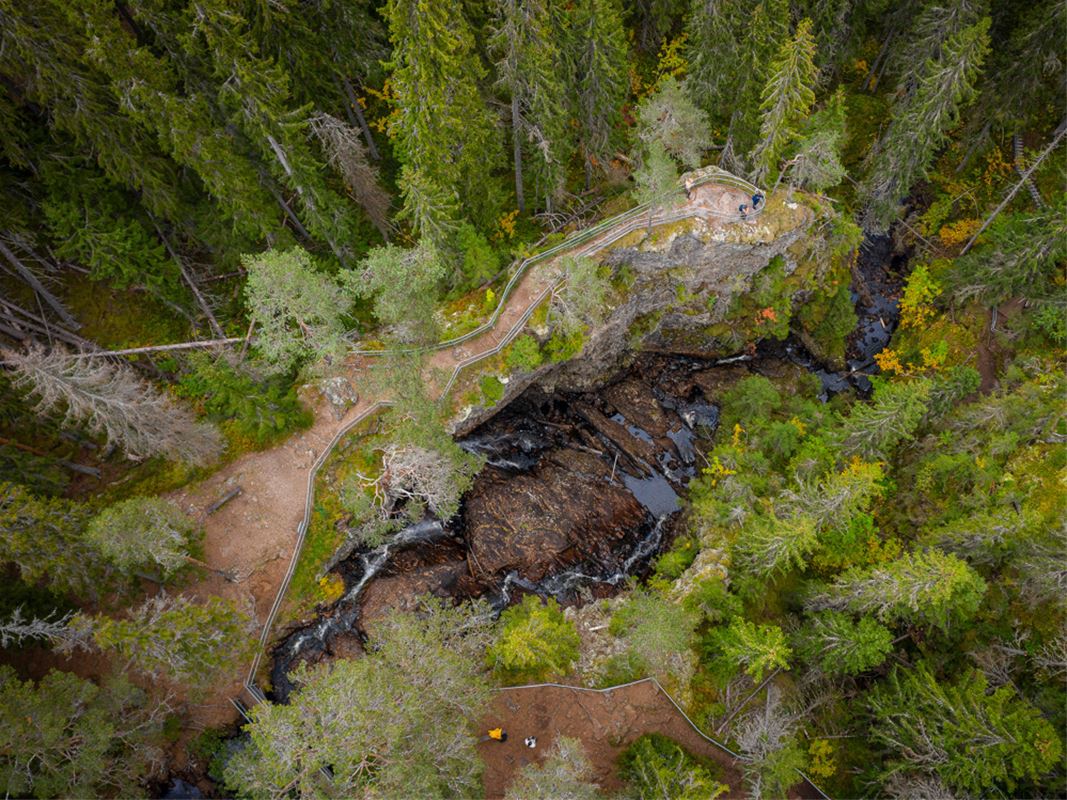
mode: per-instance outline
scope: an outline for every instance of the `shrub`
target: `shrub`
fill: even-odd
[[[501,616],[502,628],[497,640],[488,648],[487,659],[490,665],[507,679],[515,681],[539,681],[553,675],[565,673],[578,658],[580,641],[579,635],[573,622],[565,618],[557,602],[551,598],[544,605],[536,595],[527,595],[520,604],[504,611]]]
[[[718,781],[719,769],[713,762],[693,755],[676,742],[660,734],[653,733],[644,735],[633,742],[619,758],[619,773],[621,778],[626,781],[637,800],[660,800],[665,797],[674,800],[713,800],[729,791],[729,787]]]
[[[181,378],[178,385],[178,393],[185,397],[198,399],[207,415],[216,420],[225,422],[224,429],[240,440],[250,443],[254,449],[262,448],[294,431],[311,425],[313,416],[300,402],[292,386],[283,377],[260,380],[222,359],[216,360],[202,354],[195,354],[188,359],[192,370]]]
[[[486,401],[486,405],[491,407],[497,403],[503,398],[505,390],[505,386],[497,376],[493,375],[488,375],[480,377],[479,384],[482,394]]]
[[[543,357],[537,340],[527,334],[517,338],[507,350],[505,362],[509,369],[517,371],[528,372],[537,368],[543,363]]]

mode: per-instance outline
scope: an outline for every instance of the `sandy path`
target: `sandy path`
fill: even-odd
[[[298,542],[297,531],[304,514],[306,494],[312,466],[337,433],[383,398],[364,396],[360,383],[360,359],[352,360],[349,378],[362,397],[340,420],[325,406],[316,407],[314,426],[274,448],[240,457],[203,481],[171,495],[188,512],[201,517],[209,506],[236,485],[242,487],[243,493],[204,519],[204,560],[216,569],[236,572],[240,580],[233,583],[211,574],[185,590],[195,597],[219,596],[248,603],[254,610],[257,623],[262,626],[285,577],[289,561]],[[428,376],[438,369],[450,373],[463,361],[492,353],[556,280],[555,260],[532,266],[515,287],[494,328],[461,345],[435,351],[427,361]],[[689,198],[664,211],[671,215],[687,210],[713,224],[729,224],[728,214],[736,214],[738,204],[749,199],[739,189],[709,183],[694,190]],[[189,710],[194,726],[216,726],[235,721],[237,713],[228,699],[240,695],[245,669],[240,669],[227,681],[219,680],[210,698]],[[583,252],[591,251],[618,231],[615,227],[580,248]]]
[[[479,744],[479,752],[486,765],[483,780],[486,799],[501,798],[517,772],[525,765],[542,761],[560,735],[575,738],[581,742],[592,765],[596,782],[606,794],[624,786],[617,776],[617,759],[627,746],[643,734],[657,732],[674,739],[692,753],[712,759],[720,768],[719,780],[731,787],[726,799],[747,797],[740,770],[734,758],[702,736],[653,682],[647,681],[619,687],[605,692],[547,685],[501,690],[495,697],[481,724],[486,730],[501,725],[508,734],[507,742],[484,741]],[[803,782],[790,793],[791,798],[819,798],[819,793]],[[523,740],[530,735],[537,739],[536,750],[526,747]]]

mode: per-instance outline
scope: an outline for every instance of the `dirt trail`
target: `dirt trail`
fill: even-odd
[[[581,742],[592,765],[595,781],[606,794],[623,787],[617,775],[617,759],[627,746],[643,734],[657,732],[674,739],[692,753],[711,759],[721,768],[717,779],[731,787],[727,799],[747,797],[741,773],[735,760],[729,753],[711,743],[694,728],[665,694],[651,680],[603,691],[547,685],[502,690],[496,696],[482,722],[485,730],[501,725],[508,734],[507,742],[484,741],[479,744],[479,752],[486,765],[483,780],[486,799],[501,798],[518,770],[529,763],[540,763],[560,736],[575,738]],[[789,798],[819,798],[818,793],[809,784],[803,783],[790,792]],[[536,750],[524,745],[525,737],[536,737]]]
[[[324,403],[315,409],[314,426],[272,449],[240,457],[200,483],[177,491],[172,497],[190,513],[202,517],[209,506],[236,485],[242,487],[243,493],[204,519],[204,560],[215,569],[235,572],[240,580],[234,583],[212,574],[186,589],[186,593],[197,597],[218,596],[246,602],[254,609],[257,625],[262,626],[284,578],[294,547],[298,544],[297,531],[304,514],[305,500],[313,464],[337,433],[383,398],[366,396],[359,381],[366,359],[354,358],[349,361],[349,378],[361,397],[339,420]],[[438,369],[450,373],[463,361],[491,353],[557,279],[555,260],[532,266],[515,287],[494,328],[462,345],[435,351],[428,360],[428,373]],[[662,211],[666,214],[685,212],[704,218],[708,224],[730,224],[739,204],[751,201],[742,190],[712,183],[695,188],[688,198]],[[193,726],[218,726],[235,721],[237,713],[228,700],[240,694],[246,664],[227,681],[221,683],[205,702],[189,709]],[[613,227],[581,248],[588,253],[618,230]]]

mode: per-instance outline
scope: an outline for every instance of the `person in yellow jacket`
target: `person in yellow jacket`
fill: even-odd
[[[489,730],[487,733],[487,739],[497,741],[502,743],[507,740],[507,733],[500,726]]]

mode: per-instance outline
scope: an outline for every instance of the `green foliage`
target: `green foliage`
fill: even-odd
[[[664,202],[666,195],[678,186],[678,172],[673,162],[662,144],[657,140],[648,145],[646,153],[634,175],[635,186],[634,197],[638,204],[652,204],[653,208],[649,209],[649,224],[651,227],[652,217],[655,206]]]
[[[924,60],[915,90],[901,95],[894,108],[890,125],[873,153],[869,173],[862,190],[867,202],[863,226],[869,230],[884,232],[897,213],[899,202],[928,171],[936,153],[959,120],[960,113],[976,96],[975,87],[989,48],[990,19],[986,17],[949,37],[937,57]]]
[[[337,281],[319,271],[307,251],[298,247],[287,251],[271,250],[255,256],[243,256],[242,261],[248,273],[245,289],[245,295],[251,314],[257,323],[256,349],[271,370],[285,373],[309,360],[336,359],[343,354],[345,328],[342,318],[352,304]]]
[[[461,223],[458,228],[455,237],[455,246],[461,255],[460,274],[453,282],[457,285],[475,287],[481,285],[495,276],[500,266],[500,255],[482,234],[469,223]],[[406,279],[411,279],[409,274]],[[434,289],[430,286],[425,288]]]
[[[720,425],[723,430],[732,430],[736,423],[747,427],[754,418],[765,418],[780,407],[782,400],[781,395],[770,380],[760,375],[751,375],[744,378],[724,393],[722,400]]]
[[[530,372],[540,367],[544,359],[538,341],[531,336],[525,334],[515,339],[505,353],[505,363],[511,371]]]
[[[712,761],[694,756],[672,739],[657,733],[643,735],[634,741],[619,757],[619,773],[621,778],[627,782],[630,792],[639,800],[659,800],[664,797],[673,800],[711,800],[728,792],[730,788],[717,780],[721,772]]]
[[[444,265],[437,251],[423,244],[409,249],[390,244],[371,250],[358,270],[348,273],[345,279],[349,288],[356,294],[374,297],[375,314],[382,323],[392,328],[402,342],[425,342],[435,338],[434,305],[438,286],[444,275]]]
[[[1012,795],[1019,784],[1037,780],[1059,763],[1063,751],[1060,736],[1038,712],[1009,685],[990,690],[986,677],[972,668],[952,682],[937,679],[927,664],[921,663],[912,669],[894,668],[886,682],[870,693],[868,705],[874,724],[870,729],[872,738],[886,749],[893,760],[886,771],[887,776],[907,768],[912,762],[927,764],[953,791],[983,797],[997,790]]]
[[[112,650],[146,673],[166,676],[193,686],[206,686],[216,679],[215,672],[245,659],[253,644],[250,617],[229,601],[213,597],[201,605],[181,596],[172,598],[160,594],[134,609],[128,618],[92,617],[81,615],[72,623],[76,628],[91,634],[96,646]]]
[[[827,611],[812,616],[798,635],[797,655],[831,676],[847,675],[854,676],[867,671],[881,664],[892,649],[892,632],[870,616],[861,616],[857,622],[841,612]]]
[[[81,597],[94,596],[98,590],[107,586],[110,570],[105,559],[87,540],[84,533],[92,513],[89,507],[66,499],[35,497],[18,484],[0,483],[0,561],[14,564],[22,580],[30,584],[42,582],[54,591]]]
[[[688,537],[679,537],[672,545],[671,549],[655,560],[655,577],[666,580],[673,580],[679,577],[693,562],[697,554],[697,549],[693,540]]]
[[[842,450],[845,455],[853,455],[868,459],[885,459],[891,456],[897,446],[911,439],[927,412],[931,386],[929,381],[921,379],[910,381],[898,381],[883,383],[876,388],[872,404],[855,406],[840,431],[843,438]]]
[[[114,678],[100,686],[67,672],[52,670],[39,681],[21,681],[9,666],[0,666],[0,788],[6,796],[48,798],[52,797],[129,796],[141,794],[141,781],[154,773],[162,756],[158,746],[164,708],[147,705],[145,693],[122,678]]]
[[[598,786],[591,781],[595,776],[591,765],[584,752],[582,744],[578,739],[560,736],[543,762],[530,764],[522,768],[507,789],[503,800],[529,800],[536,797],[576,800],[595,800],[602,797]]]
[[[651,674],[664,682],[684,685],[691,671],[691,647],[694,630],[698,621],[695,614],[686,608],[659,595],[643,591],[635,591],[611,618],[609,631],[623,641],[625,648],[624,654],[614,665],[608,664],[609,670],[619,669],[635,678]]]
[[[472,722],[483,713],[491,693],[479,666],[486,642],[488,609],[468,606],[450,608],[431,600],[420,615],[393,613],[375,625],[374,649],[360,659],[346,659],[295,674],[301,685],[286,705],[263,703],[253,709],[249,745],[233,757],[226,767],[226,782],[232,791],[255,798],[294,790],[305,796],[328,792],[355,798],[370,790],[386,796],[453,797],[471,795],[481,790],[480,766]],[[329,766],[333,777],[328,778],[320,771]]]
[[[811,600],[811,607],[847,609],[855,613],[872,613],[880,620],[924,625],[948,631],[968,622],[977,611],[988,585],[971,567],[954,555],[930,550],[923,552],[907,553],[895,560],[866,570],[852,570],[839,577],[826,593]]]
[[[184,565],[191,546],[200,534],[199,526],[176,505],[168,500],[158,497],[134,497],[105,508],[89,522],[86,532],[86,539],[122,572],[128,574],[140,569],[159,570],[164,577],[169,577]]]
[[[648,148],[650,161],[660,159],[659,152],[668,153],[682,163],[685,168],[694,169],[701,165],[703,151],[710,146],[708,119],[704,112],[697,108],[674,77],[670,76],[661,82],[656,91],[643,99],[637,109],[640,126],[638,135]],[[656,168],[649,166],[650,171],[656,173]]]
[[[715,629],[704,641],[704,652],[715,660],[724,673],[731,675],[738,670],[742,670],[757,683],[764,679],[765,674],[777,669],[787,669],[793,653],[781,628],[775,625],[757,624],[739,617],[731,620],[729,625]]]
[[[479,387],[487,407],[491,407],[495,405],[503,398],[505,391],[505,386],[497,376],[493,375],[482,375],[479,380]]]
[[[800,21],[793,37],[783,43],[770,67],[770,75],[763,88],[760,109],[762,116],[760,127],[760,141],[750,156],[756,167],[755,179],[758,183],[777,176],[779,161],[796,138],[815,101],[814,86],[818,71],[815,64],[816,43],[812,33],[812,21],[806,18]]]
[[[565,674],[578,658],[580,639],[574,622],[565,618],[555,599],[550,598],[545,604],[535,595],[527,595],[520,604],[506,609],[501,615],[501,630],[487,652],[488,664],[509,682],[516,683],[544,681],[550,677]]]
[[[418,182],[450,204],[461,198],[467,211],[480,226],[487,227],[496,211],[485,202],[490,198],[491,170],[498,164],[500,150],[491,113],[480,95],[478,81],[486,75],[475,48],[474,36],[460,6],[448,4],[427,5],[416,0],[389,0],[382,9],[393,47],[389,64],[395,109],[389,120],[389,133],[403,168],[399,183],[405,195],[405,210],[414,218],[416,230],[439,246],[444,243],[423,220],[410,188]],[[438,216],[446,220],[453,212],[446,208]]]
[[[791,181],[806,189],[821,192],[835,186],[845,178],[847,171],[842,162],[842,153],[846,132],[846,106],[843,86],[839,88],[828,100],[825,106],[810,117],[804,128],[789,172]]]
[[[177,390],[181,396],[199,399],[208,417],[221,423],[224,430],[232,434],[240,444],[247,442],[258,449],[277,441],[293,431],[308,427],[312,421],[312,414],[300,403],[293,385],[281,376],[258,379],[250,373],[224,359],[213,359],[205,355],[194,355],[189,358],[190,371],[181,377]]]

